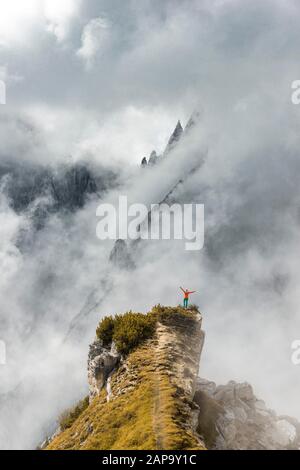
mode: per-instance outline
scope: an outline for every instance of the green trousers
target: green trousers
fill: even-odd
[[[187,308],[188,306],[188,298],[184,298],[184,303],[183,301],[184,308]]]

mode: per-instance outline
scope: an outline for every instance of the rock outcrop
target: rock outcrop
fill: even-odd
[[[208,448],[215,449],[252,450],[269,450],[300,449],[300,424],[294,418],[277,416],[275,412],[267,408],[264,401],[257,399],[250,384],[231,381],[226,385],[218,386],[213,382],[202,379],[198,379],[194,401],[199,405],[200,409],[198,420],[198,431],[203,437]]]
[[[119,362],[121,357],[116,350],[113,343],[110,348],[104,348],[101,340],[95,338],[95,341],[91,344],[89,348],[88,361],[88,374],[89,394],[90,400],[100,395],[101,391],[105,384],[112,371],[115,369]]]
[[[156,327],[152,336],[144,341],[127,356],[122,358],[115,352],[114,347],[104,348],[100,340],[95,341],[90,348],[88,366],[88,372],[90,392],[90,404],[71,425],[52,440],[47,449],[196,449],[204,449],[204,444],[196,429],[199,407],[193,402],[193,398],[204,339],[204,334],[201,328],[202,316],[195,310],[185,310],[181,307],[176,308],[156,306],[149,314],[154,319]]]
[[[141,162],[141,166],[144,168],[148,166],[153,166],[157,164],[161,159],[169,154],[176,146],[180,140],[184,132],[180,121],[178,121],[174,130],[171,135],[169,139],[166,147],[163,153],[159,155],[157,153],[155,150],[152,151],[148,160],[144,156]],[[196,121],[191,117],[188,123],[188,128],[190,128],[194,125]]]
[[[28,214],[33,226],[37,230],[43,228],[49,215],[61,212],[73,212],[83,207],[87,199],[94,194],[102,194],[108,189],[116,186],[117,174],[108,168],[92,167],[84,163],[72,163],[63,165],[51,166],[51,167],[38,164],[26,163],[8,162],[7,164],[1,163],[0,168],[0,181],[2,189],[7,198],[10,205],[15,212]]]
[[[155,150],[153,150],[150,155],[149,159],[148,164],[153,166],[154,165],[156,164],[159,158]]]
[[[165,156],[172,151],[179,141],[183,133],[183,129],[180,121],[178,121],[176,126],[172,134],[169,139],[167,146],[164,152],[164,156]]]
[[[201,315],[196,308],[185,310],[179,306],[175,308],[157,305],[145,316],[128,312],[128,323],[117,326],[110,316],[98,330],[98,336],[110,339],[106,348],[98,338],[90,347],[88,363],[89,401],[87,408],[82,409],[82,404],[77,405],[66,420],[69,425],[49,442],[47,449],[147,449],[151,450],[218,449],[248,450],[261,449],[300,449],[300,424],[295,419],[285,416],[278,416],[256,397],[250,384],[231,381],[226,385],[217,386],[214,382],[199,378],[198,374],[204,339]],[[141,323],[135,323],[139,317],[140,322],[150,321],[151,333],[138,342],[137,331],[142,335]],[[133,347],[126,356],[119,355],[113,343],[113,337],[123,349],[127,340]]]
[[[197,125],[200,119],[201,115],[199,111],[195,110],[192,114],[185,127],[184,132],[187,133]]]
[[[202,323],[202,319],[201,315],[197,313],[192,317],[175,314],[165,320],[163,318],[158,323],[156,332],[157,338],[157,343],[156,347],[159,360],[159,367],[166,370],[172,382],[176,385],[178,389],[183,391],[185,395],[192,399],[195,393],[201,354],[204,343],[205,334],[201,328]]]
[[[143,167],[146,167],[147,165],[147,158],[145,157],[144,156],[141,162],[141,166]]]

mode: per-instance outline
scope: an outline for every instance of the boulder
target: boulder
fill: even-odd
[[[97,339],[89,346],[88,365],[88,376],[89,392],[90,400],[98,396],[105,384],[111,372],[115,369],[119,362],[121,357],[118,353],[113,343],[109,348],[104,348],[101,340]]]

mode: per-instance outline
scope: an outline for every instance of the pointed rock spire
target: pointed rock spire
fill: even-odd
[[[144,167],[146,167],[148,163],[147,164],[147,160],[146,157],[144,157],[141,162],[141,166]]]
[[[168,144],[171,145],[175,142],[178,142],[182,134],[183,130],[180,120],[179,119],[174,130],[169,140]]]
[[[189,132],[199,121],[200,119],[200,112],[196,110],[192,113],[192,114],[185,128],[185,132]]]
[[[148,163],[150,164],[148,165],[153,165],[157,162],[158,158],[157,154],[155,150],[153,150],[150,155]]]
[[[171,151],[176,145],[182,136],[183,130],[180,120],[179,120],[169,140],[166,148],[164,153],[165,155]]]

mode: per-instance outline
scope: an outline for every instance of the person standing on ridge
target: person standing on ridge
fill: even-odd
[[[184,308],[187,308],[188,306],[189,295],[196,292],[197,291],[190,291],[187,289],[183,289],[181,286],[180,288],[184,294],[184,300],[183,302]]]

